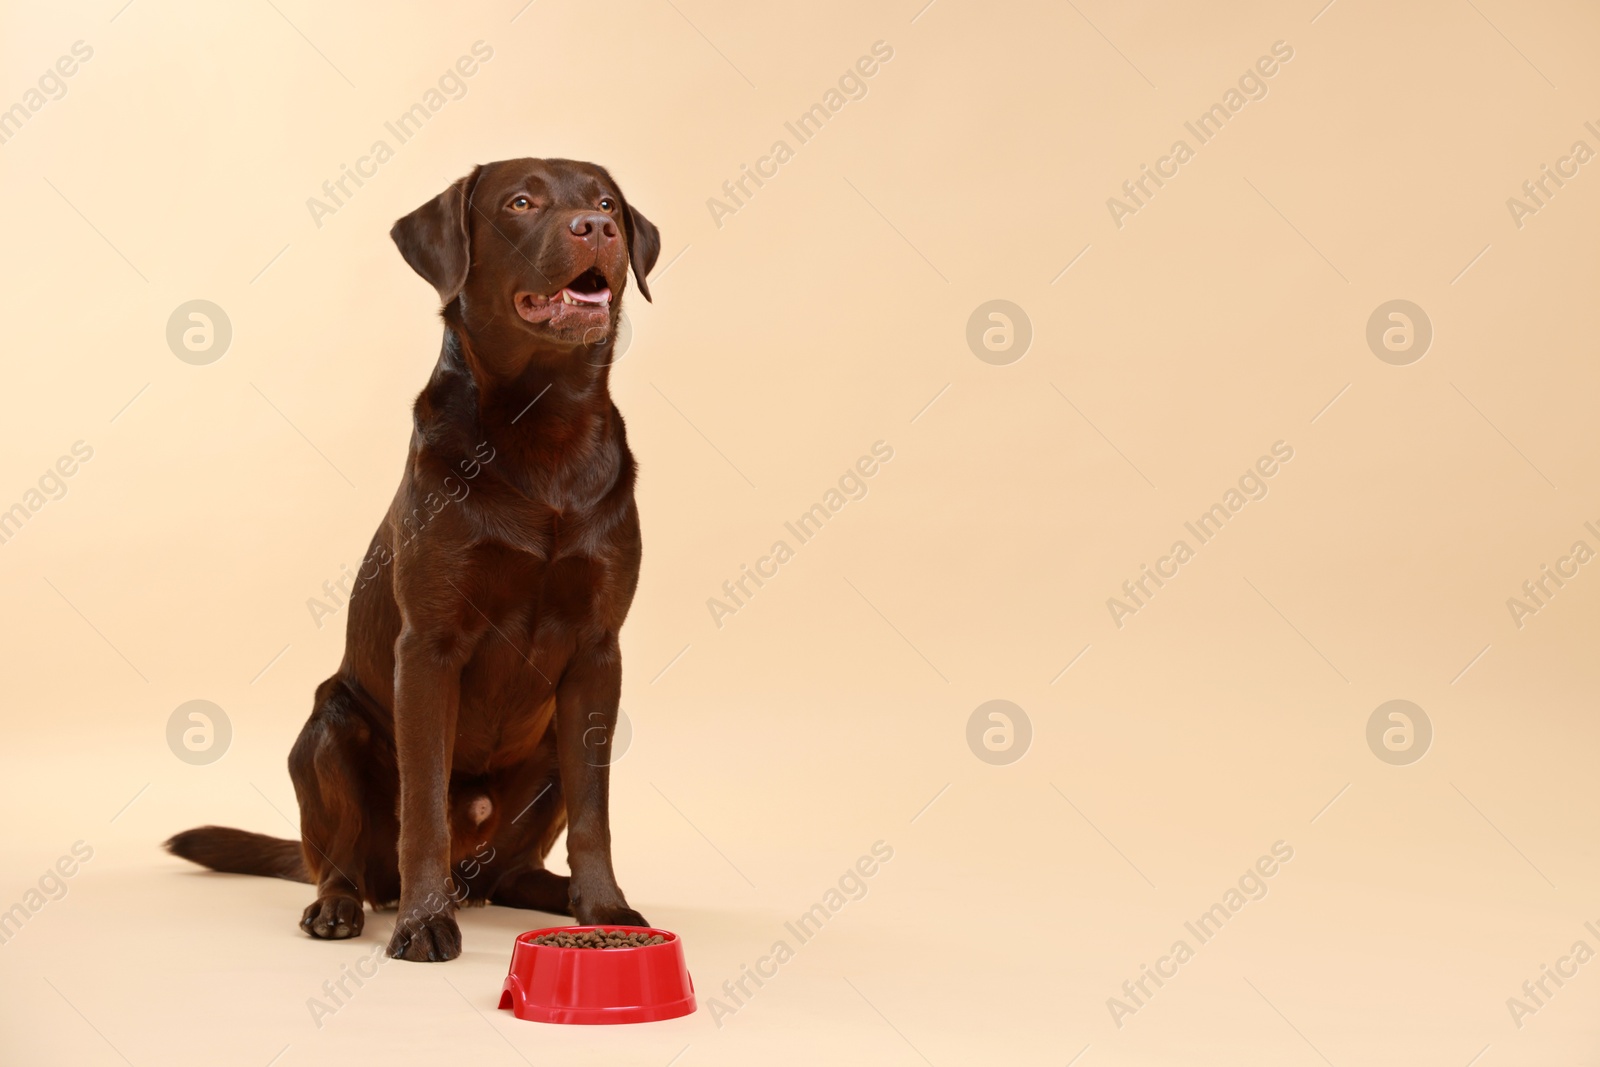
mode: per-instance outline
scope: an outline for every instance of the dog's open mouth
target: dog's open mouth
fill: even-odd
[[[526,291],[517,293],[514,299],[518,316],[531,323],[547,324],[557,328],[586,327],[609,323],[611,292],[608,281],[599,270],[592,267],[549,296]]]
[[[569,304],[585,303],[604,306],[610,303],[611,294],[608,283],[602,274],[596,268],[591,268],[563,288],[553,299],[558,298]]]

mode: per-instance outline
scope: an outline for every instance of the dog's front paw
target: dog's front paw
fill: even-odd
[[[446,912],[408,917],[408,910],[402,907],[402,917],[398,920],[387,949],[388,957],[416,962],[441,962],[455,959],[461,955],[461,934],[454,916]]]
[[[360,935],[364,925],[364,909],[361,901],[350,896],[334,894],[320,897],[304,910],[299,926],[313,937],[320,939],[343,939]]]

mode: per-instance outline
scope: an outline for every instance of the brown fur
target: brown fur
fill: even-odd
[[[610,358],[630,261],[641,292],[660,249],[659,235],[601,167],[572,161],[522,159],[483,166],[395,224],[392,236],[407,262],[439,290],[445,325],[442,354],[414,409],[414,428],[404,477],[364,562],[350,602],[344,661],[322,686],[288,761],[302,816],[300,843],[216,827],[188,830],[166,843],[171,852],[218,870],[310,880],[318,889],[300,924],[315,938],[359,935],[367,905],[400,904],[389,954],[410,960],[446,960],[460,955],[457,905],[486,902],[572,914],[580,924],[646,924],[625,900],[611,866],[607,758],[622,682],[617,638],[635,591],[641,551],[634,464],[608,385]],[[613,294],[605,310],[544,300],[564,288],[594,286],[592,268]],[[544,859],[565,828],[571,879],[544,870]]]

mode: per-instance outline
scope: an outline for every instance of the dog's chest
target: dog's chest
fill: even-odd
[[[486,616],[503,635],[517,634],[513,643],[533,651],[542,645],[570,643],[565,638],[585,630],[604,614],[611,584],[606,546],[596,544],[587,526],[548,506],[527,502],[501,512],[497,528],[475,548],[476,585],[487,594]]]
[[[538,713],[544,701],[553,694],[573,657],[590,636],[603,629],[596,586],[604,579],[596,563],[587,557],[563,555],[552,561],[499,547],[481,558],[479,586],[485,590],[472,610],[485,624],[461,676],[457,770],[487,771],[527,758],[545,733],[550,717]]]
[[[495,507],[485,510],[478,518],[481,543],[518,553],[540,563],[548,562],[558,554],[563,515],[558,509],[541,500],[505,494]]]

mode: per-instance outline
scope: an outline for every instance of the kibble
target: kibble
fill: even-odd
[[[665,937],[659,934],[650,934],[634,931],[596,929],[579,932],[559,932],[542,935],[533,939],[533,944],[568,948],[593,949],[633,948],[664,943]]]

